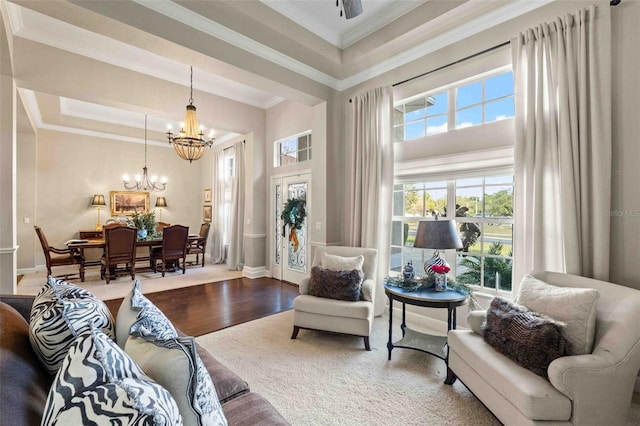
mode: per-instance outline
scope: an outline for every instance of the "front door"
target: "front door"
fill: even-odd
[[[279,279],[293,283],[299,284],[301,280],[309,275],[309,254],[308,225],[311,213],[311,198],[310,194],[311,180],[310,174],[306,173],[297,175],[273,178],[271,187],[273,211],[271,235],[272,246],[271,267],[273,278]],[[306,216],[300,229],[293,230],[290,226],[286,226],[281,216],[289,200],[304,201]]]

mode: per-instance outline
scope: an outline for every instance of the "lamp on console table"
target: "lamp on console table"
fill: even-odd
[[[101,206],[106,206],[104,195],[95,194],[92,201],[91,206],[97,207],[98,217],[97,224],[95,229],[96,231],[100,231],[102,230],[102,226],[100,218],[100,214]]]
[[[435,273],[431,267],[435,265],[443,265],[450,267],[446,261],[440,257],[439,250],[464,248],[456,228],[455,220],[438,220],[436,215],[436,220],[430,221],[420,221],[418,227],[414,243],[415,248],[435,249],[433,256],[424,262],[425,273],[429,276],[433,276]]]
[[[162,220],[162,208],[164,207],[166,208],[167,207],[166,198],[164,197],[157,197],[155,205],[155,207],[159,207],[160,209],[159,221],[161,222]]]

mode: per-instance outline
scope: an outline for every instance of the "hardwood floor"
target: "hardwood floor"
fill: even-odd
[[[146,294],[145,294],[169,319],[175,326],[186,334],[195,337],[235,325],[291,309],[293,304],[293,300],[298,294],[298,286],[270,278],[247,279],[242,278]],[[105,302],[115,317],[123,299],[116,299]]]

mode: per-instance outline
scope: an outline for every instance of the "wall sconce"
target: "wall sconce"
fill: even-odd
[[[95,194],[92,201],[91,206],[96,207],[97,207],[98,217],[96,226],[95,230],[97,231],[101,231],[102,230],[102,226],[100,218],[100,214],[101,206],[106,206],[104,195]]]
[[[162,221],[162,210],[163,206],[165,208],[167,207],[166,198],[164,197],[157,197],[155,205],[155,207],[159,207],[160,208],[160,212],[159,221]]]

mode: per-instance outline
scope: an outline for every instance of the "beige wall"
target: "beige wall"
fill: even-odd
[[[51,245],[62,247],[66,240],[78,237],[78,230],[94,230],[98,212],[90,205],[93,194],[103,194],[108,204],[101,210],[101,223],[110,217],[110,191],[125,191],[121,178],[123,174],[141,173],[144,162],[144,144],[84,136],[41,129],[38,134],[35,156],[35,195],[32,176],[25,174],[18,182],[18,195],[19,205],[26,205],[35,200],[35,213],[29,226],[33,233],[33,225],[38,225],[43,229]],[[202,220],[202,176],[203,162],[190,163],[179,158],[172,149],[148,144],[147,162],[150,174],[167,175],[168,181],[167,188],[161,195],[166,197],[168,205],[163,211],[163,221],[186,225],[196,233]],[[20,269],[30,269],[44,265],[44,258],[39,244],[29,246],[20,242]],[[152,211],[158,194],[150,193],[150,208]],[[20,157],[20,169],[23,163],[31,164],[31,157]],[[29,252],[35,250],[35,263],[29,261]]]

